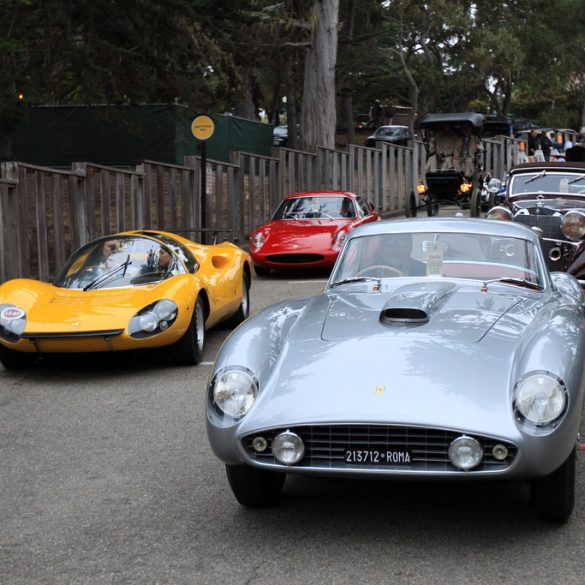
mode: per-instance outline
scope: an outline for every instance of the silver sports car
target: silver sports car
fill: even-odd
[[[575,458],[583,398],[585,351],[584,295],[575,278],[565,273],[548,273],[536,233],[519,224],[473,219],[431,219],[375,222],[350,233],[323,293],[310,298],[273,305],[248,318],[226,341],[215,362],[207,394],[208,437],[215,454],[226,464],[228,480],[236,499],[247,507],[271,505],[280,495],[287,473],[315,476],[469,480],[523,478],[530,480],[532,505],[538,517],[563,523],[570,516],[574,503]]]

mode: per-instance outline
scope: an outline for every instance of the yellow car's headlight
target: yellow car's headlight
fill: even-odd
[[[19,341],[22,334],[26,326],[26,312],[18,306],[7,304],[0,304],[0,338],[11,343],[15,343]]]
[[[131,318],[128,328],[128,332],[130,336],[138,339],[152,336],[167,330],[176,321],[178,314],[178,306],[174,301],[167,299],[162,299],[145,307]]]

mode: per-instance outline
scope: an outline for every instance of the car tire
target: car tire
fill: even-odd
[[[191,321],[187,330],[183,336],[172,346],[172,352],[173,360],[179,365],[197,365],[202,359],[204,354],[206,338],[205,325],[205,318],[206,318],[204,305],[201,294],[197,299]]]
[[[266,268],[255,265],[253,265],[254,271],[258,277],[264,277],[269,275],[271,269],[270,268]]]
[[[278,500],[282,491],[287,474],[269,470],[259,469],[246,465],[232,465],[226,464],[226,471],[229,484],[234,496],[241,505],[251,508],[261,508],[268,507],[275,504]]]
[[[6,370],[11,370],[24,369],[33,365],[37,357],[36,354],[14,351],[0,344],[0,361]]]
[[[417,206],[416,197],[413,191],[405,199],[405,213],[406,217],[416,217],[417,213]]]
[[[473,189],[470,201],[470,216],[476,218],[480,216],[481,206],[481,201],[480,190],[478,186]]]
[[[244,274],[242,277],[242,301],[238,309],[234,315],[226,321],[226,326],[230,328],[234,328],[241,324],[249,315],[250,307],[250,300],[249,291],[250,287],[247,276]]]
[[[531,480],[531,502],[534,512],[540,519],[557,523],[565,523],[573,512],[575,496],[575,468],[576,452],[575,447],[566,460],[556,471],[545,477]]]

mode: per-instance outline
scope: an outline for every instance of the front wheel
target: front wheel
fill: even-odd
[[[259,469],[246,465],[232,465],[226,464],[226,471],[229,484],[234,496],[241,505],[251,508],[262,508],[270,506],[276,503],[279,498],[283,488],[286,477],[286,474],[269,470]]]
[[[196,302],[193,315],[189,327],[185,333],[172,347],[174,361],[180,365],[196,365],[202,360],[204,353],[206,337],[205,326],[205,311],[202,298],[199,296]]]
[[[235,328],[245,320],[249,316],[250,306],[249,285],[247,276],[244,274],[242,278],[242,298],[241,303],[237,311],[225,324],[230,328]]]
[[[11,350],[0,343],[0,361],[6,370],[13,370],[22,369],[33,366],[37,355],[29,353],[22,352]]]
[[[473,190],[470,200],[470,217],[479,217],[481,209],[481,196],[479,187],[476,186]]]
[[[270,273],[271,268],[266,268],[255,265],[253,265],[254,271],[255,272],[257,276],[261,277],[268,276]]]
[[[409,196],[406,197],[405,204],[405,213],[406,217],[416,217],[417,213],[417,206],[416,197],[414,193],[415,192],[411,192]]]
[[[563,523],[567,521],[574,508],[575,490],[575,466],[576,452],[575,447],[564,463],[555,471],[546,477],[531,480],[531,501],[533,510],[539,518],[550,522]]]

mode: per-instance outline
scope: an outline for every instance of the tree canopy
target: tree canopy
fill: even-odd
[[[10,153],[10,138],[26,106],[41,104],[96,104],[181,102],[196,110],[256,117],[264,111],[271,123],[288,122],[309,140],[331,142],[332,125],[350,126],[352,114],[366,113],[375,97],[388,106],[412,106],[413,117],[432,111],[473,110],[532,119],[542,125],[577,128],[585,123],[585,16],[581,0],[359,0],[169,0],[164,3],[148,0],[81,0],[73,3],[63,0],[0,0],[0,159]],[[293,145],[298,134],[289,132]]]

